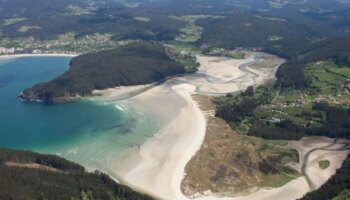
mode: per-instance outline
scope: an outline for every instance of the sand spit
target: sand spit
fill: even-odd
[[[111,176],[141,192],[148,194],[160,199],[182,200],[188,198],[181,193],[180,186],[185,173],[184,169],[189,160],[193,157],[200,148],[204,140],[206,129],[205,113],[201,111],[191,95],[197,93],[209,95],[219,95],[242,90],[251,85],[257,86],[275,77],[275,72],[284,61],[267,53],[249,53],[245,59],[239,60],[228,58],[198,55],[197,59],[202,65],[196,74],[171,79],[160,85],[152,86],[146,86],[126,87],[111,89],[104,92],[98,91],[97,95],[102,94],[106,101],[118,101],[118,104],[132,107],[141,112],[156,114],[166,125],[135,152],[130,154],[114,164]],[[342,140],[336,141],[325,138],[313,137],[290,143],[299,151],[302,163],[293,165],[299,170],[307,175],[296,179],[281,187],[272,189],[261,189],[247,196],[230,198],[220,197],[210,195],[199,199],[222,199],[245,200],[256,199],[265,200],[276,199],[287,200],[300,198],[311,189],[319,188],[341,165],[346,156],[350,151],[341,151],[346,142]],[[61,56],[74,57],[78,55],[64,54],[22,54],[20,55],[0,56],[0,59],[7,59],[23,57]],[[330,160],[330,166],[326,169],[321,170],[318,165],[319,160]],[[302,162],[306,162],[303,168]]]
[[[90,98],[95,99],[102,99],[107,102],[111,101],[113,102],[128,99],[141,93],[146,91],[154,86],[154,84],[150,84],[146,85],[128,86],[124,86],[102,90],[97,90],[93,91],[93,96]]]
[[[160,85],[154,85],[140,93],[136,91],[144,90],[144,86],[115,88],[102,92],[102,97],[109,101],[118,100],[116,104],[126,106],[145,113],[153,113],[163,120],[165,125],[137,151],[128,155],[114,164],[112,177],[116,172],[115,179],[132,187],[136,190],[140,191],[160,199],[168,199],[175,200],[188,198],[182,194],[180,186],[185,173],[185,166],[201,147],[205,138],[206,128],[206,121],[204,115],[191,95],[197,93],[218,95],[243,90],[250,85],[258,85],[275,76],[275,72],[278,67],[284,60],[276,59],[271,63],[260,67],[256,67],[252,65],[267,59],[277,58],[268,54],[258,53],[251,53],[246,59],[238,60],[230,58],[203,56],[198,56],[198,60],[201,64],[199,72],[191,75],[173,78]],[[137,94],[125,99],[120,97],[125,97],[130,91]]]
[[[175,84],[167,83],[161,86],[156,87],[128,101],[128,105],[144,107],[142,109],[149,109],[155,111],[166,117],[170,122],[151,139],[144,144],[136,154],[126,157],[116,165],[116,171],[123,182],[141,191],[161,199],[187,199],[181,192],[180,187],[183,178],[185,165],[200,148],[204,138],[205,132],[205,120],[201,112],[196,104],[190,96],[195,90],[194,86],[187,84]],[[122,166],[117,166],[122,163]]]

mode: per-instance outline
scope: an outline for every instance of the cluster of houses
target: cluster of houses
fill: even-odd
[[[0,47],[0,54],[13,54],[15,52],[15,48],[10,48]]]
[[[14,47],[10,48],[0,47],[0,55],[4,55],[19,54],[23,53],[34,54],[78,54],[77,52],[73,51],[55,50],[39,50],[41,49],[26,50],[22,48],[16,48]]]
[[[0,47],[0,54],[13,54],[18,52],[22,52],[23,50],[23,48],[18,48],[12,47],[10,48]]]

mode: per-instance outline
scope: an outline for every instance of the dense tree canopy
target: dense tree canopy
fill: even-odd
[[[40,83],[26,90],[20,98],[31,101],[34,100],[40,100],[46,102],[54,102],[65,101],[72,97],[90,95],[93,90],[110,88],[118,86],[149,84],[162,80],[169,76],[185,73],[184,66],[170,59],[166,53],[164,47],[150,42],[139,42],[124,46],[111,50],[79,56],[71,60],[70,64],[70,68],[66,73],[47,83]]]
[[[118,184],[106,175],[99,172],[87,173],[82,166],[76,164],[56,156],[48,155],[43,155],[31,152],[5,149],[0,149],[0,199],[14,199],[18,200],[37,199],[48,199],[52,200],[61,199],[114,199],[121,200],[125,199],[136,200],[147,200],[152,198],[140,194],[125,186]]]

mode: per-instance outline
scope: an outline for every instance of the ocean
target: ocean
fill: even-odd
[[[52,105],[48,105],[40,103],[27,103],[17,100],[16,97],[21,91],[37,83],[50,80],[65,72],[68,68],[70,57],[24,57],[14,59],[4,60],[0,60],[0,147],[34,151],[58,155],[83,165],[87,168],[92,170],[97,169],[109,173],[118,160],[132,151],[136,150],[162,126],[155,117],[148,116],[131,108],[124,107],[116,102],[110,103],[85,99],[73,102]]]

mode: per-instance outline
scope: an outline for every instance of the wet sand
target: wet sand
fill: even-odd
[[[197,73],[180,77],[173,78],[160,85],[156,85],[132,97],[118,101],[118,104],[130,107],[141,112],[157,114],[159,118],[164,120],[164,127],[159,131],[136,151],[128,155],[114,164],[113,170],[117,175],[117,180],[139,191],[150,195],[160,199],[188,199],[182,194],[180,186],[185,173],[185,167],[188,162],[196,153],[200,149],[205,137],[206,129],[206,121],[204,115],[191,95],[200,93],[210,95],[217,95],[240,91],[251,85],[259,85],[275,76],[275,72],[282,60],[280,59],[270,65],[259,68],[255,68],[251,66],[254,72],[246,68],[251,65],[262,61],[251,55],[244,59],[240,60],[229,58],[205,56],[201,55],[197,57],[201,65]],[[103,98],[121,99],[120,97],[131,91],[143,90],[141,85],[134,87],[125,87],[106,90],[103,95]]]

